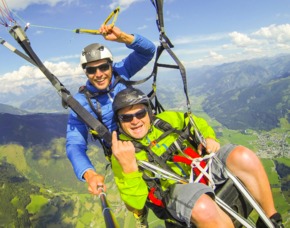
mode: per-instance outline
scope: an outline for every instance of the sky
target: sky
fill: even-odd
[[[163,9],[164,16],[165,32],[174,46],[173,51],[184,65],[187,70],[205,65],[213,65],[248,59],[275,55],[290,52],[290,0],[221,0],[217,1],[201,0],[164,0]],[[123,44],[105,41],[101,35],[77,34],[73,31],[78,28],[98,29],[112,11],[119,6],[121,10],[114,25],[129,33],[138,33],[153,41],[157,45],[159,45],[159,33],[156,23],[156,11],[150,0],[5,0],[12,13],[13,19],[23,28],[29,23],[30,25],[26,32],[32,48],[54,75],[60,77],[82,77],[83,73],[79,64],[79,59],[82,48],[94,42],[102,43],[109,47],[113,53],[115,62],[121,59],[131,52]],[[21,85],[29,86],[29,82],[45,77],[35,67],[0,44],[0,92],[6,92],[16,88]],[[9,33],[10,27],[0,26],[0,37],[19,50],[23,51],[18,44]],[[147,76],[151,70],[150,65],[141,72]],[[1,0],[0,5],[2,9],[5,1]],[[10,22],[9,26],[15,25]]]

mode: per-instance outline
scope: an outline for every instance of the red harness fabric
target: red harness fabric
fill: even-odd
[[[164,207],[163,201],[159,199],[155,196],[154,192],[156,191],[156,188],[152,187],[149,192],[148,197],[151,202],[156,205],[162,207]],[[178,155],[174,155],[172,159],[174,163],[175,162],[180,162],[191,166],[192,160],[183,156]],[[197,158],[201,156],[195,151],[191,148],[187,147],[188,148],[184,149],[184,153],[186,154],[192,158]],[[203,175],[199,182],[207,185],[208,183],[208,179],[204,176]],[[193,170],[196,176],[197,176],[202,172],[196,167],[194,167]],[[206,166],[206,162],[202,160],[199,165],[203,168]]]
[[[161,207],[164,207],[164,205],[162,201],[163,200],[158,199],[154,194],[154,193],[156,190],[156,188],[152,187],[150,190],[149,194],[148,195],[149,200],[154,204]]]
[[[180,162],[184,163],[191,166],[192,160],[187,158],[183,156],[178,155],[174,155],[176,156],[173,156],[173,161],[176,162]],[[192,148],[188,147],[185,150],[184,148],[184,153],[188,155],[192,158],[197,158],[201,156],[195,151]],[[199,182],[207,185],[208,184],[208,180],[204,175],[200,180]],[[193,170],[196,176],[197,176],[202,172],[196,167],[194,167]],[[202,160],[200,163],[200,165],[203,169],[206,165],[206,162]]]

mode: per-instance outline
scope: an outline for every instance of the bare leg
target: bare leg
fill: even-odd
[[[225,228],[229,227],[233,228],[234,226],[229,216],[220,208],[219,207],[211,197],[205,194],[203,194],[196,202],[192,211],[191,220],[196,226],[200,228],[204,227],[206,228],[210,227],[221,228]]]
[[[268,217],[272,216],[276,211],[270,186],[268,178],[263,166],[258,157],[252,151],[247,148],[242,146],[238,146],[232,151],[227,159],[226,164],[230,171],[240,179],[265,212]]]

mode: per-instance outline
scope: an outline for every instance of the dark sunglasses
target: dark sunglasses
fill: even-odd
[[[131,122],[135,116],[137,119],[141,119],[145,117],[147,113],[147,109],[143,108],[145,109],[143,109],[139,111],[134,114],[122,114],[118,115],[118,117],[121,122]]]
[[[90,66],[85,68],[86,69],[86,73],[89,74],[95,74],[98,68],[101,72],[104,72],[108,70],[109,70],[110,66],[110,64],[108,63],[104,63],[104,64],[97,66],[93,66],[95,67]]]

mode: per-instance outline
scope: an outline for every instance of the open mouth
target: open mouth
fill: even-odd
[[[98,82],[102,82],[106,80],[106,78],[104,77],[102,78],[97,79],[94,81]]]
[[[142,130],[143,124],[138,126],[132,127],[131,126],[131,130],[135,132],[140,132]]]

